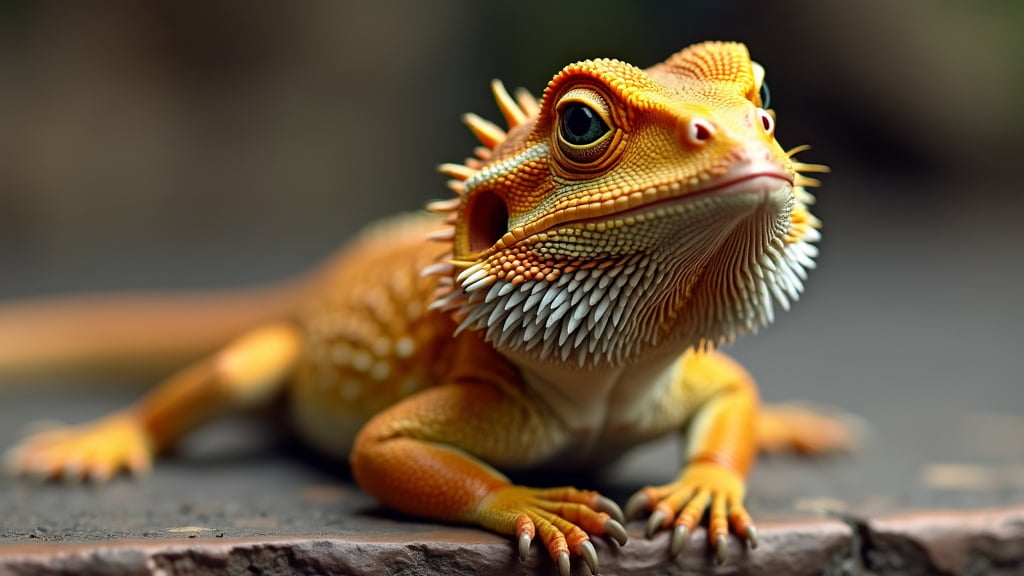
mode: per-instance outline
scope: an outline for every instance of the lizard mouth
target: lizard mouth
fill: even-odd
[[[698,188],[689,182],[679,181],[653,186],[615,199],[569,207],[556,214],[512,228],[506,228],[508,213],[502,201],[492,194],[477,195],[476,212],[492,217],[476,219],[490,224],[479,229],[476,251],[498,251],[509,248],[525,238],[555,234],[558,230],[576,228],[597,229],[667,216],[673,213],[685,212],[712,198],[727,202],[737,203],[768,202],[771,198],[788,203],[794,186],[793,176],[780,167],[768,162],[749,162],[732,167],[725,174]]]
[[[716,182],[702,188],[686,191],[687,186],[679,182],[649,188],[640,193],[635,193],[611,203],[597,203],[577,207],[576,212],[586,211],[586,216],[574,217],[545,227],[537,233],[548,233],[567,227],[594,226],[632,219],[642,219],[666,216],[676,210],[685,210],[690,204],[709,197],[728,198],[747,198],[757,201],[766,201],[772,196],[784,190],[786,199],[794,185],[792,176],[777,169],[748,166],[738,170],[732,170]]]

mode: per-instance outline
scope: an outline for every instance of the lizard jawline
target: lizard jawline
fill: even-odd
[[[699,258],[681,258],[663,249],[624,256],[617,265],[601,269],[593,268],[563,274],[555,281],[533,280],[514,285],[499,278],[487,289],[462,292],[460,329],[484,329],[486,339],[500,348],[509,349],[542,362],[575,363],[582,367],[617,364],[643,350],[655,349],[670,338],[677,346],[715,345],[773,321],[773,300],[785,308],[800,295],[807,268],[812,267],[816,249],[804,240],[785,244],[782,239],[788,230],[790,209],[794,201],[793,190],[785,179],[761,174],[739,182],[733,180],[717,189],[720,194],[701,194],[645,211],[654,214],[663,207],[669,217],[654,216],[672,222],[671,211],[699,210],[705,205],[757,206],[728,229],[693,227],[685,217],[674,221],[680,226],[668,238],[696,249],[709,245]],[[665,295],[673,293],[681,299],[671,314],[686,314],[686,334],[657,326]],[[687,261],[680,271],[678,261]]]
[[[788,175],[774,171],[760,171],[725,177],[710,185],[680,193],[684,187],[676,182],[665,187],[669,195],[621,209],[613,209],[595,216],[572,219],[555,224],[539,232],[546,233],[565,227],[605,223],[654,212],[657,208],[687,203],[708,195],[743,195],[751,193],[748,185],[754,180],[778,181],[780,185],[794,186],[792,180]],[[581,206],[592,212],[603,211],[600,204]]]

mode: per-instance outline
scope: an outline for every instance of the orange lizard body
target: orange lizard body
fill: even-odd
[[[692,46],[646,71],[612,59],[572,63],[553,78],[539,102],[521,91],[514,99],[496,82],[494,88],[508,131],[470,114],[466,121],[485,146],[463,164],[444,165],[457,197],[428,206],[436,215],[409,215],[373,226],[318,273],[289,314],[244,333],[219,351],[168,379],[136,405],[97,422],[33,435],[11,453],[13,470],[51,477],[107,479],[120,470],[145,471],[157,454],[199,424],[227,410],[268,402],[285,389],[299,432],[326,452],[349,457],[354,477],[365,490],[392,508],[424,517],[478,525],[516,538],[523,558],[537,536],[565,575],[572,556],[580,556],[595,573],[599,563],[590,537],[605,535],[625,544],[624,517],[648,511],[647,533],[672,529],[672,551],[677,554],[707,511],[710,540],[722,559],[730,531],[756,545],[756,532],[744,506],[745,480],[758,447],[818,451],[840,447],[851,439],[845,427],[823,416],[762,410],[754,382],[740,366],[710,348],[772,321],[774,302],[786,307],[797,298],[815,253],[818,222],[808,211],[810,179],[797,173],[825,168],[796,162],[774,139],[775,116],[764,108],[763,72],[739,43],[708,43]],[[604,496],[574,488],[536,489],[512,484],[503,472],[541,467],[601,465],[647,439],[687,431],[687,463],[677,478],[662,486],[642,488],[626,505],[626,514]]]

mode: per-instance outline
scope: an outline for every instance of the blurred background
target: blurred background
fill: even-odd
[[[616,57],[647,67],[692,42],[708,39],[740,39],[767,68],[782,145],[814,144],[802,158],[832,165],[818,210],[827,223],[825,249],[840,219],[849,218],[865,233],[886,234],[880,224],[860,220],[865,216],[899,216],[903,226],[962,226],[965,218],[980,221],[1013,213],[1021,195],[993,183],[1013,182],[1024,132],[1024,5],[1012,2],[933,1],[825,3],[810,0],[778,3],[740,1],[619,3],[610,1],[481,3],[467,1],[366,3],[319,1],[281,3],[222,0],[204,3],[108,1],[84,3],[9,0],[0,5],[0,223],[0,297],[83,289],[205,285],[269,279],[307,267],[368,221],[448,194],[434,166],[464,157],[474,143],[458,119],[464,110],[498,118],[486,84],[494,76],[537,93],[563,64],[588,57]]]
[[[825,223],[821,261],[803,301],[758,338],[744,339],[734,350],[763,382],[768,399],[799,397],[846,407],[871,419],[890,450],[945,455],[959,441],[965,458],[984,458],[1001,437],[1021,437],[1024,394],[1019,370],[1024,196],[1020,182],[1024,129],[1024,2],[940,0],[641,2],[493,2],[259,2],[223,0],[200,3],[108,1],[86,3],[6,0],[0,11],[0,298],[120,288],[201,288],[267,281],[309,268],[368,221],[448,195],[435,165],[463,158],[475,143],[458,118],[466,110],[498,119],[487,85],[493,76],[538,93],[561,65],[588,57],[614,57],[647,67],[688,44],[708,39],[741,40],[767,69],[782,146],[813,145],[800,159],[831,165],[815,211]],[[1024,462],[1024,448],[1004,446],[995,461]],[[905,425],[914,418],[931,428]]]

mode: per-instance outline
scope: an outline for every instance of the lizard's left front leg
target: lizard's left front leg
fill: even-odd
[[[680,360],[675,381],[661,401],[663,411],[684,410],[689,413],[687,464],[675,481],[663,486],[646,487],[633,496],[626,505],[626,517],[633,517],[646,508],[651,511],[647,527],[648,537],[663,527],[673,527],[670,549],[672,554],[678,554],[684,547],[696,525],[709,509],[708,537],[720,564],[725,559],[729,529],[756,548],[756,530],[744,506],[745,480],[756,454],[755,424],[759,399],[755,383],[743,368],[723,354],[712,352],[703,353],[690,351]]]
[[[102,483],[123,469],[140,474],[149,470],[154,455],[167,448],[187,433],[216,416],[234,409],[259,406],[271,400],[281,389],[302,351],[303,335],[293,322],[278,322],[253,329],[237,338],[219,351],[173,375],[133,406],[81,426],[59,427],[30,436],[8,454],[7,465],[16,474],[75,481],[86,479]]]
[[[609,535],[622,544],[627,540],[619,507],[598,494],[569,487],[541,489],[514,485],[492,466],[522,466],[543,460],[559,448],[560,430],[541,408],[514,386],[462,381],[431,388],[408,398],[375,416],[361,431],[351,453],[352,472],[360,485],[384,504],[400,511],[432,519],[473,524],[518,538],[520,557],[525,560],[534,536],[539,536],[563,575],[569,575],[570,555],[581,555],[593,573],[598,571],[597,555],[588,535]]]

